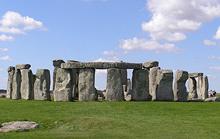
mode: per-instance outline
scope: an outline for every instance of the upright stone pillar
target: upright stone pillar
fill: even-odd
[[[73,87],[72,92],[72,98],[75,99],[73,100],[78,99],[79,94],[78,90],[79,78],[79,69],[71,69],[71,78]]]
[[[127,69],[121,69],[122,83],[122,85],[125,85],[127,89]]]
[[[13,83],[13,79],[15,72],[15,67],[10,66],[8,69],[8,76],[7,91],[6,98],[7,98],[11,99],[12,97]]]
[[[21,86],[21,73],[19,69],[15,69],[15,72],[13,77],[12,90],[12,99],[21,99],[21,94],[20,90]]]
[[[188,89],[189,93],[188,96],[188,100],[192,100],[196,98],[198,98],[197,91],[197,83],[195,78],[193,77],[189,77],[188,80]]]
[[[127,79],[127,86],[125,85],[123,85],[124,99],[127,101],[131,101],[132,91],[132,84],[130,79]]]
[[[56,72],[55,88],[53,92],[54,94],[54,101],[72,101],[72,90],[73,86],[72,85],[71,74],[71,70],[69,70],[58,68]]]
[[[198,99],[202,99],[202,93],[203,79],[203,75],[199,75],[196,79],[197,83],[197,91]]]
[[[53,60],[54,71],[53,72],[53,91],[55,88],[55,84],[57,71],[60,67],[61,69],[61,64],[66,62],[62,61],[64,60]]]
[[[158,67],[154,67],[150,69],[149,76],[149,94],[151,95],[152,99],[152,100],[156,100],[156,96],[157,82],[157,77],[158,71],[161,69]]]
[[[175,75],[174,86],[173,93],[174,91],[174,101],[179,101],[184,102],[182,101],[187,101],[188,97],[188,95],[186,87],[186,82],[188,78],[188,72],[184,71],[181,71],[177,70]]]
[[[137,101],[145,101],[149,99],[149,74],[148,70],[140,69],[135,69],[133,70],[132,83],[132,100]]]
[[[106,96],[106,100],[111,101],[123,101],[124,99],[123,89],[122,82],[121,70],[119,69],[112,68],[107,70],[107,79]]]
[[[201,89],[202,98],[204,101],[207,97],[208,99],[208,93],[209,85],[208,78],[209,77],[205,76],[203,78],[202,88]]]
[[[98,96],[96,92],[95,85],[95,69],[80,69],[79,72],[79,82],[78,86],[79,92],[79,101],[94,101],[98,99]]]
[[[38,69],[36,73],[36,76],[34,84],[34,99],[37,100],[50,100],[50,71],[47,69]]]
[[[156,96],[156,100],[161,101],[173,101],[174,99],[172,86],[173,84],[173,72],[170,70],[160,70],[158,71],[157,82],[157,87]]]

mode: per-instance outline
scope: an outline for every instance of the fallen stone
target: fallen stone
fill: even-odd
[[[79,74],[79,82],[78,86],[79,92],[79,101],[94,101],[98,99],[98,96],[96,92],[95,85],[95,69],[80,69]]]
[[[15,67],[10,66],[8,69],[8,78],[7,87],[7,91],[6,98],[7,98],[11,99],[12,97],[12,93],[13,85],[12,87],[13,82],[13,78],[15,73]]]
[[[34,96],[33,91],[33,75],[31,70],[27,69],[22,69],[21,72],[21,86],[20,90],[21,94],[21,99],[30,100],[32,100]]]
[[[82,63],[78,62],[68,62],[70,63],[65,63],[61,64],[61,68],[66,69],[74,69],[72,68],[81,69],[87,68],[102,69],[108,69],[112,68],[125,69],[142,69],[142,64],[140,63],[133,63],[117,62],[89,62],[85,63],[87,62]]]
[[[16,64],[16,69],[21,69],[19,70],[26,69],[30,69],[31,65],[29,64],[18,64],[17,66]]]
[[[149,99],[149,74],[148,70],[140,69],[142,70],[138,69],[140,70],[133,70],[132,83],[132,100],[137,101],[145,101]]]
[[[207,98],[203,101],[208,102],[220,102],[220,98],[216,97],[209,97],[211,98]]]
[[[152,98],[152,100],[156,100],[156,96],[157,82],[157,76],[158,72],[160,69],[160,67],[154,67],[150,69],[149,74],[149,94]]]
[[[123,101],[124,99],[123,89],[122,82],[122,78],[120,69],[119,69],[111,68],[113,69],[108,69],[107,72],[107,79],[106,96],[106,100],[111,101]]]
[[[159,62],[157,61],[150,61],[143,63],[143,67],[147,69],[153,68],[154,67],[158,67],[159,66]]]
[[[26,121],[14,121],[12,122],[2,123],[0,126],[0,132],[4,132],[3,133],[7,132],[11,132],[13,131],[18,132],[27,131],[38,128],[39,126],[36,122]]]
[[[37,100],[50,100],[50,71],[47,69],[38,69],[36,73],[36,78],[34,84],[34,99]]]
[[[204,102],[204,100],[197,98],[191,98],[193,99],[188,99],[188,102]]]
[[[186,85],[185,85],[188,78],[188,72],[184,71],[177,70],[175,76],[174,85],[174,89],[173,91],[174,95],[174,99],[175,101],[179,101],[184,102],[182,101],[187,101],[188,97],[188,93],[187,90]]]
[[[55,84],[55,88],[53,92],[54,96],[54,101],[72,101],[72,89],[73,89],[71,77],[71,70],[67,70],[59,68],[58,70],[57,68],[57,72]]]
[[[172,87],[173,83],[173,74],[172,70],[160,70],[158,71],[157,80],[157,85],[156,96],[156,100],[161,101],[173,101],[174,99],[173,91]]]

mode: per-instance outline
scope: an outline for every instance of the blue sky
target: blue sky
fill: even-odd
[[[117,61],[121,60],[131,62],[142,62],[150,60],[158,60],[162,68],[175,70],[180,69],[186,70],[190,72],[203,72],[209,76],[210,84],[210,89],[215,89],[220,91],[220,52],[220,29],[218,30],[220,23],[220,0],[191,0],[187,1],[183,0],[169,0],[165,2],[164,0],[65,0],[29,0],[31,1],[21,0],[17,1],[11,0],[2,0],[0,3],[0,88],[6,88],[7,78],[7,74],[6,70],[9,65],[15,65],[19,63],[30,63],[34,72],[39,68],[49,68],[52,72],[52,59],[62,59],[67,60],[71,59],[83,61]],[[98,79],[96,84],[98,88],[104,88],[103,81],[106,73],[98,71],[97,76]]]

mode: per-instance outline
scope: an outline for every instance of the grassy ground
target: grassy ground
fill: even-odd
[[[87,138],[103,139],[110,138],[130,139],[139,138],[148,139],[146,138],[177,139],[220,139],[220,103],[180,103],[158,102],[114,102],[110,103],[106,102],[93,102],[81,103],[77,102],[67,103],[48,102],[36,101],[16,101],[4,99],[0,99],[0,122],[4,122],[18,120],[29,120],[38,122],[41,125],[39,129],[27,132],[18,133],[14,132],[10,133],[0,133],[0,139],[5,139],[9,138],[18,139],[39,139],[41,138],[46,139]]]

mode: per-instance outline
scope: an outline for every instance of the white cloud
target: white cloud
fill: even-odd
[[[10,56],[6,55],[8,56],[4,56],[0,57],[0,60],[3,61],[10,61],[11,60]]]
[[[6,52],[10,49],[6,48],[0,48],[0,51],[2,52]]]
[[[10,41],[14,39],[13,37],[8,35],[3,34],[1,35],[0,36],[0,42],[3,41]]]
[[[220,27],[219,27],[214,37],[216,39],[220,39]]]
[[[218,44],[216,42],[209,40],[204,40],[203,43],[204,45],[209,46],[216,46]]]
[[[141,39],[134,37],[135,38],[124,40],[122,41],[120,45],[121,48],[126,51],[140,50],[147,51],[152,51],[157,53],[162,52],[177,52],[178,50],[178,48],[173,44],[169,43],[161,44],[156,41],[149,40],[149,41],[145,39]]]
[[[220,56],[209,56],[208,59],[213,60],[220,60]]]
[[[199,29],[204,22],[212,20],[215,18],[220,17],[220,1],[218,0],[149,0],[147,5],[149,10],[152,14],[152,18],[148,21],[143,23],[142,26],[143,30],[150,33],[151,38],[154,40],[163,40],[167,41],[172,42],[180,41],[186,39],[186,33],[189,32],[194,31]]]

